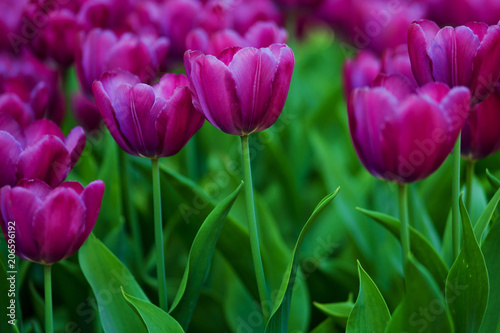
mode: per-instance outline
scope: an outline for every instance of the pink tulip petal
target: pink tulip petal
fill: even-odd
[[[423,85],[429,82],[434,81],[430,60],[428,57],[427,53],[432,41],[440,29],[434,22],[426,20],[420,20],[411,24],[408,33],[408,49],[413,73],[415,78],[419,85]]]
[[[0,131],[0,155],[2,158],[0,165],[0,187],[5,185],[9,185],[14,186],[16,183],[16,168],[17,162],[22,151],[22,147],[12,135],[4,131]]]
[[[52,190],[52,188],[43,181],[38,179],[22,179],[16,184],[16,188],[19,187],[27,189],[39,199],[43,202],[48,195],[49,195]],[[60,185],[62,186],[64,183]]]
[[[64,141],[64,136],[62,132],[58,126],[55,123],[45,118],[33,122],[26,127],[25,126],[24,132],[26,139],[26,147],[34,143],[40,139],[47,135],[51,135],[56,137],[63,141]]]
[[[181,74],[176,74],[168,73],[163,76],[157,84],[153,85],[153,89],[156,96],[162,98],[167,101],[174,93],[175,89],[179,86],[189,86],[189,81],[186,76]]]
[[[65,140],[66,147],[70,155],[71,159],[71,167],[72,169],[80,157],[85,147],[86,141],[86,136],[85,132],[82,127],[78,126],[73,128],[70,132]]]

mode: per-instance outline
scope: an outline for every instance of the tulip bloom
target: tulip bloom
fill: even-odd
[[[451,151],[469,112],[470,92],[464,87],[456,87],[452,89],[441,83],[430,83],[414,91],[408,81],[397,75],[386,76],[381,74],[377,79],[372,88],[358,88],[352,92],[348,105],[348,112],[351,137],[359,158],[368,171],[376,177],[399,183],[409,183],[425,178],[434,172],[443,162]]]
[[[463,128],[462,132],[461,153],[463,158],[474,161],[482,159],[497,152],[500,148],[500,132],[497,125],[500,124],[500,93],[496,87],[484,101],[472,107],[467,120]]]
[[[47,265],[52,264],[67,258],[77,251],[88,237],[94,226],[101,206],[101,202],[104,190],[104,184],[101,180],[93,181],[85,188],[78,182],[70,181],[63,183],[58,188],[52,188],[42,181],[34,179],[30,180],[24,179],[19,182],[16,187],[6,186],[0,190],[0,207],[1,213],[0,224],[6,240],[9,222],[15,223],[16,254],[23,259]]]
[[[79,158],[85,145],[86,137],[82,127],[75,127],[66,138],[57,125],[47,119],[36,120],[23,128],[15,117],[7,113],[0,113],[0,155],[4,159],[0,165],[0,185],[14,185],[21,179],[25,178],[42,180],[50,186],[55,187],[65,179]]]
[[[203,125],[204,117],[194,109],[191,100],[191,93],[188,87],[189,82],[184,75],[166,74],[152,87],[142,83],[138,76],[121,70],[114,70],[103,75],[100,80],[94,82],[93,90],[97,106],[105,123],[114,139],[123,150],[132,155],[154,158],[170,156],[176,154]]]
[[[500,26],[495,25],[489,27],[485,24],[475,22],[454,28],[448,27],[441,29],[433,21],[421,20],[411,24],[408,33],[408,44],[413,73],[420,86],[430,82],[443,82],[451,87],[458,86],[468,86],[472,95],[472,104],[476,104],[486,98],[500,77],[500,65],[497,60],[500,56]]]
[[[283,108],[288,92],[294,65],[294,58],[292,50],[284,44],[274,44],[267,48],[235,47],[226,49],[216,57],[211,55],[205,55],[199,51],[186,51],[185,56],[185,67],[190,82],[193,95],[193,103],[197,110],[201,112],[212,125],[228,134],[244,136],[254,132],[262,131],[273,125],[278,118]]]

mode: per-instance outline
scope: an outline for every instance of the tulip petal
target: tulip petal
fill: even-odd
[[[66,181],[64,182],[57,187],[60,188],[65,188],[72,189],[76,193],[80,195],[84,190],[84,187],[77,181]]]
[[[70,155],[71,159],[71,167],[72,169],[80,157],[84,149],[86,142],[86,136],[85,132],[82,127],[78,126],[73,128],[70,132],[65,140],[66,147]]]
[[[33,112],[16,94],[12,93],[5,93],[0,96],[0,114],[5,112],[11,115],[21,126],[25,126],[30,123],[33,119]]]
[[[17,175],[18,179],[27,178],[29,179],[34,178],[45,181],[50,187],[55,187],[61,183],[66,177],[71,169],[70,165],[71,161],[69,153],[61,140],[53,136],[45,136],[34,144],[29,146],[20,154],[17,166]]]
[[[11,134],[4,131],[0,131],[0,155],[2,158],[0,165],[0,187],[6,185],[10,185],[14,186],[16,183],[16,168],[17,162],[22,151],[22,147],[17,141]]]
[[[372,87],[384,87],[396,97],[399,101],[403,101],[408,95],[413,92],[413,87],[408,79],[402,75],[398,74],[387,75],[385,74],[379,74],[376,78],[372,84]]]
[[[27,189],[39,199],[43,202],[48,195],[49,195],[52,190],[52,188],[43,181],[38,179],[22,179],[16,184],[16,188],[19,187]],[[64,183],[60,185],[62,186]]]
[[[90,234],[94,227],[101,207],[102,198],[104,193],[105,187],[104,182],[100,180],[96,180],[88,184],[81,194],[81,197],[85,206],[85,224],[84,229],[79,233],[77,241],[73,244],[72,248],[70,248],[69,253],[73,253],[77,251],[83,244]]]
[[[240,108],[241,108],[236,91],[236,84],[231,73],[224,63],[212,55],[197,57],[191,65],[191,83],[194,89],[197,93],[194,97],[196,100],[195,106],[199,107],[198,111],[202,112],[209,122],[217,128],[228,134],[238,135],[242,134],[241,126],[242,122]],[[230,54],[234,48],[227,49],[219,55]]]
[[[446,97],[442,99],[441,104],[442,111],[448,119],[450,125],[449,129],[451,144],[455,143],[455,142],[467,119],[470,108],[471,94],[468,88],[462,87],[453,87],[450,91]]]
[[[37,198],[33,193],[27,189],[20,187],[10,188],[10,185],[2,188],[0,194],[2,218],[5,223],[11,221],[15,222],[16,248],[16,253],[22,258],[27,260],[38,261],[40,257],[39,249],[34,238],[33,222],[34,216],[37,211],[42,205],[42,201]]]
[[[63,187],[53,190],[41,207],[34,216],[33,223],[33,232],[37,246],[40,252],[40,256],[44,264],[51,264],[59,261],[72,255],[70,251],[78,240],[79,235],[85,230],[85,206],[83,201],[79,195],[74,191]]]
[[[259,48],[268,47],[273,44],[278,43],[285,43],[287,39],[288,35],[285,29],[279,27],[275,22],[269,21],[258,21],[248,29],[248,30],[245,34],[244,38],[248,43],[248,45],[254,47]]]
[[[470,22],[463,25],[471,29],[475,35],[477,35],[480,41],[481,42],[488,31],[488,25],[482,22]]]
[[[138,84],[130,89],[127,85],[118,87],[114,104],[116,115],[115,115],[123,134],[131,144],[135,151],[144,156],[151,157],[156,156],[158,144],[158,137],[155,128],[155,123],[159,110],[158,108],[153,108],[155,101],[155,95],[152,87],[145,84]]]
[[[195,110],[191,102],[191,94],[189,88],[185,86],[180,86],[174,93],[170,100],[166,103],[165,107],[160,113],[156,122],[156,128],[160,142],[159,155],[163,157],[171,156],[177,153],[201,127],[204,121],[203,115]]]
[[[227,66],[229,66],[229,65],[233,59],[234,55],[239,52],[242,48],[241,46],[234,46],[224,50],[219,54],[217,55],[217,59],[221,61]]]
[[[262,125],[262,120],[266,118],[267,113],[273,86],[273,79],[278,67],[278,63],[269,49],[244,48],[235,55],[228,67],[231,72],[236,83],[236,90],[241,106],[241,116],[242,122],[241,129],[242,133],[248,134],[253,132]]]
[[[450,88],[446,84],[439,82],[431,82],[419,88],[417,88],[416,92],[417,92],[419,96],[429,99],[435,102],[440,103],[443,98],[450,92]]]
[[[420,20],[411,24],[408,33],[408,48],[411,65],[414,76],[419,85],[423,85],[434,80],[432,73],[431,65],[427,53],[432,41],[440,29],[434,22],[426,20]]]
[[[493,87],[498,81],[500,77],[500,67],[498,64],[498,60],[500,57],[500,26],[494,25],[495,26],[490,26],[479,47],[473,62],[473,69],[471,81],[469,87],[471,91],[473,98],[472,104],[476,104],[482,101],[486,98]]]
[[[179,86],[189,86],[189,81],[185,75],[179,74],[168,73],[163,75],[157,84],[153,85],[153,89],[156,96],[162,98],[166,101],[174,94],[175,89]]]
[[[19,124],[10,114],[6,113],[0,112],[0,131],[4,131],[10,133],[23,147],[25,144],[25,139],[24,135],[23,130]]]
[[[33,122],[26,127],[25,126],[24,132],[26,139],[26,147],[34,143],[43,137],[47,135],[51,135],[56,137],[63,141],[64,141],[64,136],[62,132],[58,126],[54,123],[48,119],[44,118]]]
[[[47,86],[45,82],[39,82],[33,89],[30,94],[29,103],[31,107],[33,112],[34,118],[39,119],[44,116],[49,104],[50,96],[49,88]]]

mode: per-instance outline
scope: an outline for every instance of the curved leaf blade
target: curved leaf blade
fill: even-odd
[[[355,304],[352,301],[352,294],[350,294],[347,301],[343,302],[329,303],[321,303],[313,302],[314,306],[327,315],[334,318],[348,318]]]
[[[176,318],[183,328],[187,330],[191,318],[200,293],[206,278],[218,238],[227,216],[243,186],[243,181],[235,191],[217,205],[207,217],[198,232],[192,244],[189,255],[187,264],[182,281],[177,293],[170,311],[171,315]]]
[[[370,277],[364,270],[358,261],[358,273],[360,281],[360,287],[358,297],[348,318],[346,332],[349,333],[360,333],[365,332],[369,327],[369,331],[375,333],[383,333],[391,316],[386,303],[382,295],[376,285]]]
[[[460,208],[462,219],[463,238],[461,251],[450,270],[446,283],[446,299],[455,323],[456,333],[477,332],[481,325],[487,304],[489,292],[489,287],[488,274],[484,257],[474,234],[469,216],[461,197],[460,204]]]
[[[488,204],[478,220],[474,228],[474,234],[478,242],[481,243],[482,236],[484,232],[494,213],[497,206],[500,201],[500,187],[494,195]]]
[[[101,322],[105,332],[111,333],[116,332],[148,332],[141,319],[137,317],[123,297],[121,290],[122,286],[129,293],[134,296],[145,301],[149,301],[147,297],[131,273],[107,247],[92,234],[91,234],[79,251],[79,258],[80,266],[86,279],[90,284],[97,300]]]
[[[287,331],[288,318],[292,294],[294,282],[298,269],[300,248],[307,232],[310,228],[317,217],[333,200],[337,195],[340,189],[338,187],[337,190],[323,198],[317,206],[302,229],[293,251],[292,259],[284,275],[283,282],[281,286],[269,320],[266,327],[266,333],[279,333]]]
[[[167,313],[150,302],[131,296],[124,292],[122,287],[122,295],[132,310],[139,316],[146,326],[149,333],[161,333],[165,332],[174,333],[184,333],[183,329],[177,321]]]

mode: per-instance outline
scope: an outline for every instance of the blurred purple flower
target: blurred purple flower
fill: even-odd
[[[22,36],[19,31],[21,27],[23,11],[29,0],[4,0],[0,2],[0,19],[0,49],[2,50],[14,52],[18,51],[19,45],[22,41]]]
[[[434,81],[446,83],[451,87],[458,86],[465,86],[469,88],[472,94],[471,104],[475,104],[485,99],[500,77],[500,64],[497,60],[500,56],[500,26],[489,26],[483,23],[472,22],[455,28],[447,27],[440,29],[433,21],[421,20],[411,24],[408,33],[408,44],[413,73],[417,81],[421,85]]]
[[[500,149],[500,133],[499,129],[500,119],[500,93],[496,87],[484,101],[472,107],[467,120],[462,130],[461,153],[465,159],[474,160],[479,160],[495,153]]]
[[[430,19],[437,22],[441,26],[447,25],[456,26],[466,24],[467,22],[476,21],[484,22],[489,25],[496,24],[500,17],[500,2],[496,0],[420,0],[429,6],[428,17]]]
[[[367,170],[376,177],[399,183],[409,183],[425,178],[434,172],[443,162],[451,151],[469,112],[470,93],[466,87],[456,87],[451,89],[442,83],[430,83],[414,91],[412,86],[402,76],[381,74],[376,80],[371,88],[356,88],[351,95],[348,105],[349,126],[353,143],[359,158]]]
[[[65,182],[55,189],[40,180],[29,180],[25,179],[20,181],[16,187],[6,186],[0,190],[0,208],[1,212],[0,225],[7,240],[8,222],[15,222],[16,254],[23,259],[48,265],[58,262],[72,255],[80,248],[91,232],[96,222],[100,210],[104,189],[104,183],[100,180],[94,181],[84,188],[80,183],[73,181]]]
[[[81,127],[75,127],[66,138],[56,124],[47,119],[43,119],[32,122],[23,127],[18,114],[10,114],[3,111],[0,115],[0,154],[3,158],[0,168],[0,186],[9,185],[14,185],[21,179],[25,178],[42,180],[52,186],[57,186],[65,179],[79,158],[84,148],[86,139],[85,133]]]
[[[72,96],[72,100],[73,112],[78,123],[82,125],[85,130],[90,131],[95,130],[99,128],[102,122],[102,118],[92,95],[88,95],[81,92],[79,92]]]
[[[193,108],[188,79],[183,75],[166,74],[152,87],[142,83],[138,77],[128,72],[120,70],[116,70],[106,73],[92,85],[97,106],[105,123],[114,139],[123,150],[132,155],[154,158],[170,156],[176,154],[203,125],[204,117]]]
[[[250,47],[241,48],[235,47],[226,49],[216,57],[211,55],[205,55],[199,51],[187,51],[185,55],[185,66],[193,94],[193,102],[197,110],[204,114],[208,121],[217,128],[228,134],[239,135],[245,135],[264,130],[274,124],[281,113],[287,96],[294,65],[294,56],[292,51],[286,44],[274,44],[267,48],[258,49]]]

